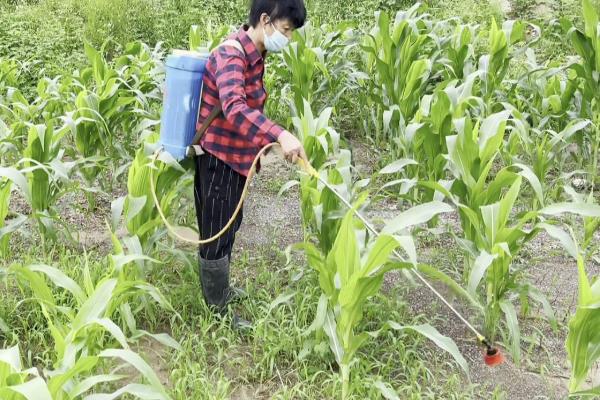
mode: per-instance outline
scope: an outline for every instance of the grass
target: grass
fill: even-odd
[[[174,398],[213,399],[241,398],[245,394],[253,398],[296,399],[314,399],[335,398],[340,386],[335,363],[327,351],[327,344],[308,340],[304,333],[313,320],[319,293],[318,283],[312,271],[301,271],[305,274],[300,281],[292,279],[304,268],[301,262],[286,263],[284,254],[274,247],[235,255],[232,280],[252,295],[238,307],[242,314],[254,322],[254,329],[245,335],[232,330],[228,319],[213,316],[201,301],[194,252],[185,252],[177,256],[164,252],[160,258],[163,264],[154,266],[148,273],[147,279],[164,293],[180,316],[169,315],[151,306],[136,317],[140,328],[156,333],[169,332],[181,345],[181,351],[167,350],[158,346],[140,347],[156,369],[162,371]],[[471,398],[477,391],[475,387],[467,384],[446,356],[441,357],[418,335],[387,332],[361,350],[364,362],[354,366],[354,399],[380,399],[372,384],[378,379],[399,384],[395,389],[401,398],[436,398],[443,393],[445,398]],[[49,349],[53,347],[45,320],[37,304],[27,300],[29,294],[19,290],[10,278],[0,284],[3,300],[0,304],[0,317],[11,327],[12,335],[0,339],[5,347],[20,341],[22,352],[32,365],[44,367],[52,364]],[[88,263],[92,277],[100,277],[107,267],[104,255],[93,251],[83,254],[67,246],[58,245],[45,255],[35,247],[22,247],[20,253],[2,263],[4,268],[11,264],[45,263],[59,267],[76,281],[80,281],[84,265]],[[366,310],[364,323],[368,329],[376,329],[382,321],[393,320],[404,324],[423,323],[425,317],[411,314],[399,287],[379,296]],[[52,290],[59,304],[65,300],[64,291]]]

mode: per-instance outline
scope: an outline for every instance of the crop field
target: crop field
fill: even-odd
[[[0,400],[219,399],[526,399],[600,398],[600,20],[598,0],[431,0],[420,3],[404,0],[307,0],[308,22],[280,55],[268,55],[265,82],[270,96],[264,112],[298,137],[319,177],[307,174],[272,151],[262,161],[262,169],[252,183],[232,259],[232,280],[248,294],[235,309],[253,324],[249,331],[232,330],[230,317],[215,316],[204,303],[198,275],[197,247],[176,240],[166,228],[152,199],[152,186],[168,220],[181,229],[197,231],[193,192],[194,170],[190,158],[179,163],[165,153],[153,160],[159,141],[166,58],[173,49],[213,48],[247,19],[247,0],[0,0]],[[485,364],[480,334],[502,352],[506,361],[493,367]]]

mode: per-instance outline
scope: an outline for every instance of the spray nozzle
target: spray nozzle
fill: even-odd
[[[485,364],[491,367],[496,366],[501,364],[505,361],[505,357],[499,349],[491,344],[485,337],[480,338],[481,343],[485,346],[484,359]]]

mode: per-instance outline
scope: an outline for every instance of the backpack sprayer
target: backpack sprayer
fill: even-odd
[[[195,143],[222,110],[218,106],[203,123],[201,128],[196,131],[201,95],[203,77],[209,56],[208,52],[195,52],[176,50],[166,59],[166,85],[161,123],[160,145],[153,158],[153,165],[162,151],[167,151],[178,161],[190,156],[203,154],[202,149]],[[253,162],[239,202],[231,218],[221,231],[212,237],[204,240],[196,240],[180,235],[168,221],[163,212],[157,199],[154,181],[154,168],[151,166],[151,190],[154,202],[161,218],[170,233],[179,240],[197,245],[201,245],[213,242],[224,234],[234,222],[248,193],[249,185],[256,173],[256,167],[260,158],[271,148],[280,145],[276,143],[271,143],[260,150]],[[485,346],[484,361],[489,367],[501,364],[504,360],[503,354],[457,310],[415,269],[409,270],[443,302],[476,337],[479,343]],[[317,179],[341,200],[364,224],[375,237],[381,235],[370,222],[363,216],[342,196],[309,164],[300,158],[298,161],[304,172]],[[240,42],[229,40],[221,44],[241,48]],[[394,255],[402,261],[403,257],[395,250]]]

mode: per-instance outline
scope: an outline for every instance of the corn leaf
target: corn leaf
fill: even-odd
[[[386,225],[382,231],[383,234],[396,234],[412,226],[418,225],[427,222],[437,215],[442,213],[446,213],[454,211],[453,207],[445,203],[437,201],[434,201],[413,207],[408,210],[401,213],[388,223]]]
[[[468,365],[454,341],[448,337],[442,335],[432,326],[428,324],[404,326],[392,321],[388,321],[387,325],[394,330],[412,330],[426,337],[434,342],[441,349],[449,353],[464,371],[469,376],[469,370]]]
[[[12,391],[12,392],[20,394],[28,400],[53,400],[45,381],[41,377],[38,377],[19,385],[5,387],[3,391],[6,393]],[[0,394],[2,394],[2,390],[0,390]]]
[[[137,354],[130,350],[110,349],[102,351],[99,355],[99,357],[108,358],[118,358],[128,363],[140,372],[144,378],[148,380],[154,390],[161,395],[160,399],[170,399],[166,392],[154,370]]]

